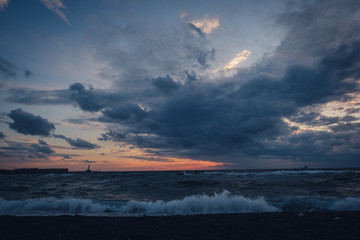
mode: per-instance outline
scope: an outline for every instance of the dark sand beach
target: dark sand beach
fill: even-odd
[[[1,216],[0,221],[1,239],[107,239],[213,239],[336,239],[359,239],[360,233],[360,212],[316,212],[312,213],[267,213],[233,214],[154,217],[147,216],[143,217],[104,217],[70,216],[29,217]]]

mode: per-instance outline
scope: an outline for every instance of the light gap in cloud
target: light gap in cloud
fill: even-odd
[[[243,51],[237,54],[235,58],[234,58],[224,66],[224,70],[229,70],[234,68],[240,64],[242,62],[246,61],[249,56],[251,55],[251,51],[247,50],[243,50]]]
[[[207,15],[205,15],[205,17],[201,19],[191,21],[191,25],[192,24],[196,27],[201,29],[203,33],[209,34],[215,30],[220,27],[220,22],[218,17],[211,18]]]

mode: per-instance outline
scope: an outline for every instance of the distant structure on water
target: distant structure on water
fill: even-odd
[[[84,172],[91,172],[90,167],[90,165],[88,165],[88,169]]]

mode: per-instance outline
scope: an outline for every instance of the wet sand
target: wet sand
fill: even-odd
[[[69,216],[28,217],[0,216],[0,239],[88,239],[100,239],[104,240],[113,239],[185,239],[327,239],[360,239],[360,212],[318,212],[305,214],[291,213],[262,213],[240,214],[198,215],[189,216],[137,217],[103,217]]]

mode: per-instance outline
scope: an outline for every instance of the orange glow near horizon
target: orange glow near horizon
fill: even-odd
[[[123,159],[99,161],[92,163],[93,160],[88,158],[89,163],[78,159],[65,160],[61,157],[57,156],[51,156],[46,160],[42,160],[19,164],[19,162],[15,162],[6,164],[1,167],[3,169],[28,168],[67,168],[71,171],[83,171],[87,169],[87,165],[91,165],[91,169],[94,171],[159,171],[204,170],[224,169],[225,164],[221,162],[216,162],[186,159],[171,158],[166,162],[153,161],[134,159],[126,158],[128,159]]]
[[[215,162],[204,160],[195,160],[187,158],[169,157],[148,153],[142,149],[131,149],[127,146],[118,147],[113,144],[107,144],[103,143],[101,149],[94,149],[90,150],[82,149],[74,149],[68,146],[64,142],[57,139],[51,139],[48,143],[54,153],[48,155],[47,158],[34,158],[28,159],[29,152],[21,152],[10,158],[1,159],[0,164],[0,169],[33,168],[67,168],[71,171],[83,171],[87,169],[87,165],[91,165],[91,169],[95,171],[165,171],[188,170],[200,170],[223,169],[226,164],[222,162]],[[28,149],[31,144],[37,144],[38,140],[26,137],[13,137],[0,144],[7,147],[10,144],[21,144]]]

